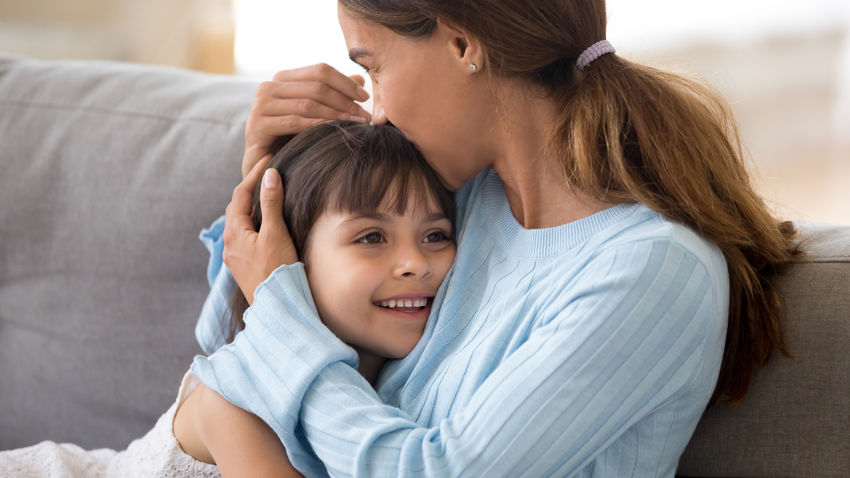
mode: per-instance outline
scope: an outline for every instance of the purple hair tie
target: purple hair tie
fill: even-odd
[[[612,44],[606,40],[601,40],[584,50],[579,56],[576,62],[576,66],[579,70],[583,70],[591,63],[601,56],[607,54],[616,52],[616,51]]]

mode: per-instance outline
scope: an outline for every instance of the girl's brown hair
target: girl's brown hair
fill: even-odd
[[[284,194],[283,216],[296,248],[299,259],[304,260],[313,224],[324,212],[371,213],[383,208],[402,215],[410,208],[428,208],[434,203],[454,225],[455,213],[454,197],[427,164],[419,151],[392,125],[371,125],[352,122],[331,122],[318,125],[291,138],[284,138],[285,144],[275,155],[267,167],[278,169],[283,180]],[[248,306],[245,297],[237,287],[230,302],[228,343],[245,326],[242,317]],[[254,192],[253,225],[258,231],[262,220],[259,204],[259,184]]]
[[[521,2],[509,0],[339,0],[347,13],[412,38],[425,38],[435,30],[437,18],[461,27],[481,42],[485,56],[484,67],[495,77],[521,79],[541,90],[557,105],[560,117],[550,132],[550,148],[562,158],[565,181],[596,198],[610,202],[639,202],[691,228],[717,245],[726,257],[730,282],[730,305],[726,344],[719,378],[711,400],[741,401],[747,393],[754,367],[765,364],[775,348],[788,355],[780,323],[783,302],[770,277],[800,254],[793,240],[797,232],[791,223],[775,220],[760,197],[754,191],[745,168],[741,144],[731,110],[718,93],[697,81],[625,60],[613,54],[601,56],[582,72],[574,66],[581,51],[606,37],[606,9],[604,0],[538,0]]]

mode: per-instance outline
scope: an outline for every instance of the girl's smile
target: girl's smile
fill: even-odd
[[[414,295],[404,295],[396,296],[390,299],[377,301],[373,303],[385,312],[404,319],[413,320],[425,320],[429,316],[433,299],[433,294],[423,295]]]
[[[430,312],[435,294],[451,266],[455,255],[451,222],[436,204],[413,204],[412,200],[403,213],[382,207],[374,213],[366,214],[327,211],[318,218],[310,232],[304,257],[308,280],[320,317],[334,333],[357,350],[363,364],[365,355],[387,358],[401,358],[408,354],[420,339]]]

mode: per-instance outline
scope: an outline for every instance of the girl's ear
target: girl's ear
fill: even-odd
[[[452,56],[456,60],[459,67],[468,72],[473,72],[482,68],[484,61],[484,54],[481,43],[478,38],[471,34],[467,31],[453,23],[437,18],[437,31],[446,42]],[[476,66],[470,69],[470,65]]]

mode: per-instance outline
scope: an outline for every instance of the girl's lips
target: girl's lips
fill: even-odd
[[[391,308],[383,307],[377,304],[374,304],[377,308],[383,312],[393,316],[410,320],[426,320],[430,314],[432,303],[432,298],[427,298],[427,304],[423,307],[399,307]]]
[[[382,302],[393,300],[398,301],[398,300],[415,299],[433,299],[435,293],[410,293],[406,294],[401,294],[390,297],[385,298],[374,301],[375,304],[379,304]]]
[[[392,309],[397,308],[420,308],[426,306],[434,297],[434,293],[408,293],[406,294],[399,294],[394,296],[376,300],[373,301],[373,304],[380,307]]]

